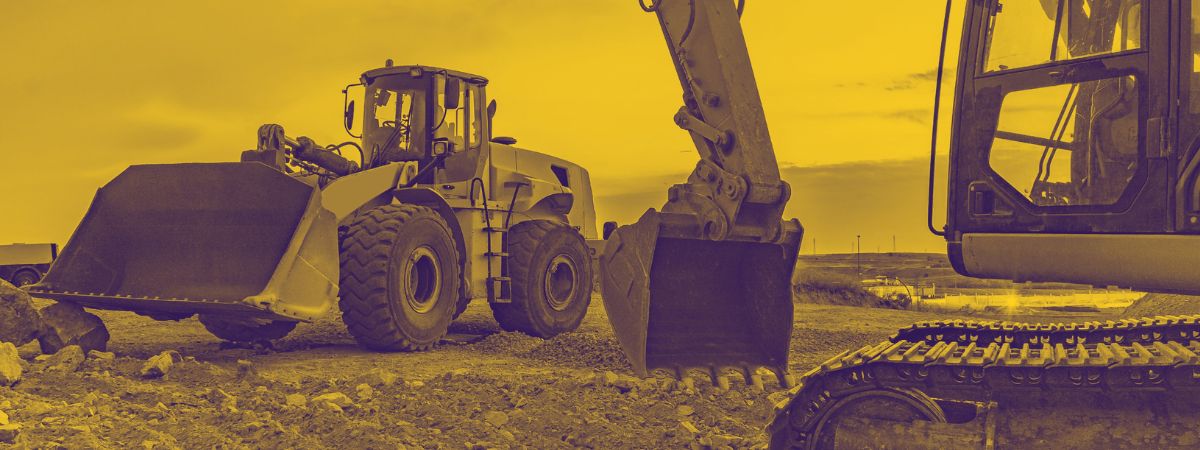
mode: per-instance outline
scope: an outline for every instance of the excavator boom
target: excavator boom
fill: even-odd
[[[701,159],[685,184],[672,185],[662,211],[649,210],[635,224],[618,228],[609,239],[600,258],[604,304],[614,330],[635,371],[642,375],[659,368],[679,374],[697,367],[714,374],[723,368],[740,368],[749,376],[755,367],[769,367],[781,375],[786,371],[789,340],[792,328],[792,302],[789,282],[803,230],[797,220],[781,221],[790,192],[788,185],[782,181],[739,21],[741,8],[722,0],[656,0],[642,8],[657,15],[683,90],[684,105],[675,116],[675,123],[689,132]]]

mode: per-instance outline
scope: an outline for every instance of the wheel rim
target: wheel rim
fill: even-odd
[[[563,311],[569,306],[577,288],[575,279],[577,271],[573,260],[567,256],[560,254],[551,260],[544,277],[544,293],[550,307],[557,311]]]
[[[17,287],[21,287],[34,284],[38,281],[35,277],[30,275],[26,273],[21,273],[16,276],[14,285]]]
[[[427,313],[433,310],[437,302],[440,293],[441,275],[439,263],[436,253],[428,246],[422,246],[413,250],[409,257],[409,263],[403,279],[407,301],[409,308],[418,313]]]

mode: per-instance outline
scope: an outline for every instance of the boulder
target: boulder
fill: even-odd
[[[143,378],[160,378],[169,373],[174,364],[182,360],[181,356],[177,351],[171,350],[167,350],[148,359],[141,369],[140,374]]]
[[[12,343],[16,346],[21,346],[34,340],[42,327],[42,323],[28,293],[0,279],[0,341]]]
[[[40,313],[42,326],[38,339],[42,352],[46,354],[54,354],[66,346],[77,345],[86,353],[92,350],[105,351],[109,337],[109,333],[101,319],[97,316],[86,311],[81,307],[72,303],[60,302],[42,309]]]
[[[18,435],[20,434],[20,425],[15,423],[0,425],[0,442],[8,444],[14,444]]]
[[[20,380],[23,371],[21,363],[22,361],[19,356],[16,348],[12,343],[6,342],[0,342],[0,385],[7,386],[11,386]]]
[[[70,345],[58,351],[45,360],[46,368],[47,372],[74,372],[79,370],[86,358],[86,356],[81,347],[74,345]]]
[[[307,398],[303,394],[295,393],[293,394],[289,394],[285,396],[285,403],[287,406],[298,407],[305,407],[307,403]]]
[[[500,411],[488,411],[482,414],[483,420],[493,426],[498,428],[508,423],[509,419],[508,415]]]
[[[347,396],[339,392],[331,392],[329,393],[323,394],[313,398],[312,402],[317,404],[325,402],[333,404],[341,408],[345,408],[353,405],[353,401]]]

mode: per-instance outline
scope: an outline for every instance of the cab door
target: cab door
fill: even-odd
[[[1180,13],[1174,29],[1179,30],[1177,42],[1181,43],[1178,53],[1179,84],[1178,89],[1178,122],[1175,167],[1172,173],[1178,173],[1177,182],[1173,183],[1176,210],[1175,224],[1180,232],[1189,234],[1200,233],[1200,0],[1185,0],[1179,2]]]
[[[949,233],[952,244],[962,233],[1064,233],[1068,234],[1159,233],[1172,231],[1173,214],[1168,207],[1167,155],[1170,151],[1169,52],[1169,2],[1147,0],[984,0],[970,2],[959,74],[959,90],[951,152]]]

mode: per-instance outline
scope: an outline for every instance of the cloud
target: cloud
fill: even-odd
[[[901,91],[914,89],[928,83],[933,83],[937,77],[937,70],[933,69],[928,71],[908,74],[900,78],[895,79],[886,84],[883,88],[889,91]]]
[[[838,120],[871,118],[875,119],[900,120],[921,124],[927,124],[931,120],[932,108],[903,108],[905,109],[885,110],[871,110],[855,111],[833,112],[803,112],[795,114],[796,117],[808,120],[814,119],[825,120]]]

